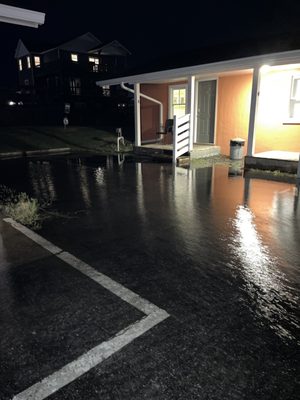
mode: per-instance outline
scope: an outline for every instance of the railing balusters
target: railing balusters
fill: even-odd
[[[173,163],[176,163],[177,158],[181,155],[189,151],[190,131],[190,114],[187,114],[182,117],[178,117],[174,116],[173,141]]]

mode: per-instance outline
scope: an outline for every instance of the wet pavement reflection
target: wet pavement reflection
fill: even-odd
[[[16,160],[0,162],[0,183],[28,193],[48,205],[49,217],[43,221],[40,234],[166,310],[173,317],[154,333],[147,335],[144,344],[146,353],[150,351],[153,359],[148,366],[143,355],[138,353],[140,376],[131,376],[132,386],[124,382],[123,375],[136,368],[135,351],[128,350],[118,356],[123,369],[116,371],[113,362],[106,367],[114,371],[109,378],[102,367],[55,395],[53,399],[83,398],[88,391],[90,399],[98,398],[96,387],[100,386],[99,376],[105,376],[105,384],[101,380],[103,398],[154,399],[297,399],[300,334],[299,296],[300,290],[300,202],[299,189],[294,183],[278,182],[253,178],[234,173],[224,165],[197,169],[174,168],[169,164],[141,163],[109,157],[56,158],[39,160]],[[10,254],[8,241],[0,236],[1,262],[9,265]],[[136,347],[143,353],[143,339]],[[155,333],[160,337],[159,344],[154,341]],[[117,381],[120,386],[118,390],[114,387]]]

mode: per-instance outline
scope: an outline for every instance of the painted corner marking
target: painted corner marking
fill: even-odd
[[[101,286],[145,314],[143,318],[125,328],[110,339],[96,346],[84,354],[47,377],[21,392],[13,397],[13,400],[42,400],[54,393],[75,380],[117,352],[137,338],[142,335],[155,326],[169,317],[167,312],[105,275],[96,270],[86,263],[69,253],[64,251],[55,245],[11,218],[6,218],[3,220],[61,260],[96,282]]]

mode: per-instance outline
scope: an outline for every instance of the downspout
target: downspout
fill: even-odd
[[[140,93],[140,96],[159,105],[159,132],[163,133],[160,135],[158,140],[155,140],[155,142],[158,142],[162,140],[164,136],[163,135],[164,131],[163,112],[163,103],[153,98],[142,93]],[[134,90],[128,87],[122,82],[120,85],[122,89],[132,93],[134,94]],[[146,141],[148,142],[153,142],[153,140],[150,141]],[[145,140],[144,143],[146,143],[146,142]]]

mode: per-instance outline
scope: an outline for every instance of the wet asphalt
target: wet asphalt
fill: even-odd
[[[59,159],[1,163],[1,183],[28,192],[48,204],[48,218],[43,221],[39,234],[168,312],[171,316],[82,376],[49,397],[56,400],[133,399],[213,399],[249,399],[295,400],[299,398],[299,371],[300,205],[295,184],[229,176],[226,167],[205,168],[198,170],[173,169],[169,164],[137,164],[130,162],[119,165],[115,159]],[[0,222],[0,399],[6,400],[47,376],[142,317],[140,312],[41,248],[5,222]]]

